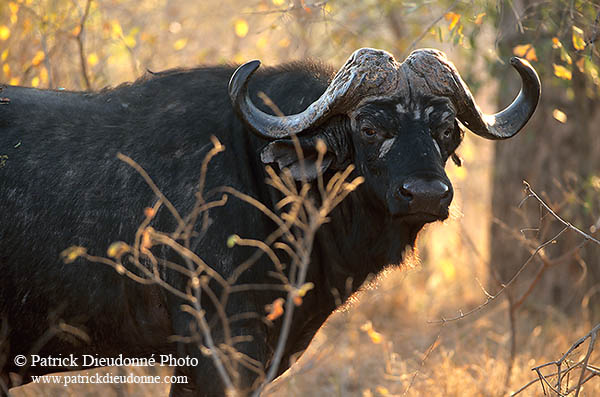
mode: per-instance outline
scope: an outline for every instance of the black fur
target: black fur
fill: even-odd
[[[181,301],[158,287],[137,284],[104,265],[82,261],[66,264],[59,259],[60,252],[71,245],[87,246],[89,254],[104,256],[112,241],[132,242],[145,209],[157,201],[152,191],[132,168],[115,158],[120,151],[138,162],[181,213],[186,214],[193,206],[202,160],[211,147],[210,135],[214,135],[227,147],[210,164],[206,191],[229,185],[273,207],[278,197],[265,183],[266,175],[260,154],[269,143],[250,134],[233,112],[226,86],[235,68],[226,66],[154,73],[136,82],[93,94],[5,86],[0,94],[11,102],[0,107],[0,155],[8,156],[0,171],[0,314],[9,326],[7,366],[0,368],[2,380],[8,381],[8,371],[22,374],[25,384],[33,375],[66,369],[31,367],[25,372],[12,364],[14,355],[35,352],[43,356],[97,354],[101,357],[117,356],[139,357],[161,352],[197,357],[201,363],[197,368],[179,368],[178,373],[191,375],[192,388],[173,388],[173,395],[222,395],[222,386],[210,358],[201,354],[196,345],[168,343],[169,335],[189,335],[191,318],[180,311]],[[307,279],[316,285],[296,311],[280,373],[287,367],[290,356],[304,349],[340,300],[345,301],[370,274],[376,274],[389,264],[400,263],[405,248],[413,246],[418,232],[426,222],[447,217],[447,204],[436,217],[413,214],[392,196],[405,178],[420,174],[449,182],[442,168],[462,138],[452,116],[451,123],[434,118],[448,108],[446,101],[417,97],[375,102],[355,110],[354,115],[340,115],[301,138],[309,150],[316,137],[324,137],[333,158],[325,177],[353,162],[357,166],[353,176],[364,175],[367,181],[331,214],[331,220],[317,234]],[[225,245],[230,234],[263,240],[276,226],[250,206],[232,197],[224,207],[209,210],[213,222],[205,238],[191,242],[201,257],[225,277],[255,250]],[[255,93],[264,91],[285,114],[298,113],[324,93],[334,71],[327,66],[311,63],[296,63],[258,70],[249,86],[256,104],[261,104]],[[261,319],[234,322],[234,335],[250,334],[254,340],[238,344],[236,348],[268,367],[281,327],[280,319],[269,327]],[[276,291],[249,291],[232,295],[227,306],[228,315],[250,312],[264,313],[264,306],[284,294]],[[279,283],[267,274],[273,265],[264,257],[241,277],[239,283]],[[91,338],[89,344],[61,330],[37,346],[61,321],[84,330]],[[171,232],[177,225],[163,207],[152,225],[160,231]],[[250,390],[257,379],[252,371],[242,371],[239,386]],[[207,310],[217,341],[222,336],[209,304]],[[396,140],[387,154],[380,157],[382,143],[394,136]],[[432,104],[436,109],[429,118],[413,116]],[[166,278],[183,290],[185,281],[169,273]],[[364,136],[367,124],[378,131],[375,136]],[[442,131],[451,128],[452,138],[442,138]],[[433,139],[442,147],[438,155]],[[406,112],[397,112],[399,103]]]

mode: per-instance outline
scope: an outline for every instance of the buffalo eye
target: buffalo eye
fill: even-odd
[[[448,128],[442,134],[445,139],[450,139],[452,136],[453,132],[453,128]]]
[[[377,132],[374,128],[366,127],[362,129],[362,133],[365,137],[370,138],[371,138],[377,135]]]

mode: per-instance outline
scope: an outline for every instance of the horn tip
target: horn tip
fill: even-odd
[[[247,82],[250,77],[259,67],[261,63],[260,60],[251,60],[238,67],[233,74],[230,80],[228,88],[229,94],[232,99],[236,98],[239,93]]]
[[[510,58],[510,63],[513,67],[517,68],[522,67],[527,67],[532,68],[532,67],[529,61],[525,59],[518,57],[514,56]]]
[[[531,77],[531,79],[535,80],[539,82],[539,78],[535,69],[528,60],[521,58],[513,56],[510,60],[510,64],[518,71],[521,73],[525,73]]]

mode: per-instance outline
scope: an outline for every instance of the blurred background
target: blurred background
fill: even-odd
[[[202,0],[1,0],[0,5],[0,83],[55,89],[96,90],[134,80],[151,71],[220,63],[238,63],[257,58],[267,65],[313,57],[339,67],[357,47],[385,48],[402,61],[414,48],[435,47],[446,52],[470,87],[483,111],[492,113],[506,106],[518,92],[520,79],[507,62],[513,54],[529,59],[541,76],[543,96],[537,111],[523,132],[507,142],[490,142],[468,133],[458,151],[464,166],[446,165],[456,192],[449,221],[428,226],[418,241],[418,255],[400,268],[389,269],[331,317],[299,362],[262,394],[268,396],[429,396],[508,395],[537,377],[531,368],[556,359],[600,320],[600,246],[570,229],[555,237],[564,226],[524,192],[523,180],[563,218],[591,236],[599,237],[600,215],[600,5],[596,0],[422,1],[384,0]],[[168,395],[167,386],[128,385],[114,386],[29,386],[14,389],[14,396],[141,396]],[[466,313],[489,300],[526,264],[522,272],[509,288],[483,308],[456,321],[441,321]],[[592,379],[583,388],[584,395],[600,395],[600,380]],[[539,382],[522,391],[521,395],[542,395]],[[144,372],[139,369],[98,369],[115,373]],[[586,345],[572,353],[573,361],[586,354]],[[555,373],[556,367],[547,367],[545,374]]]

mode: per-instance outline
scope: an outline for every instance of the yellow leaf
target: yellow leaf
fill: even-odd
[[[513,48],[513,54],[520,57],[523,57],[531,47],[531,45],[530,44],[526,44],[524,45],[518,45]]]
[[[374,344],[380,344],[383,340],[383,335],[374,330],[371,321],[368,321],[359,328],[363,331],[366,332],[369,337]]]
[[[517,45],[517,46],[513,48],[513,54],[520,57],[524,57],[526,59],[530,61],[536,61],[538,60],[535,49],[531,44],[525,44],[523,45]]]
[[[68,264],[71,263],[77,259],[78,257],[86,254],[86,248],[78,246],[73,246],[66,249],[60,253],[60,257],[62,258],[63,262]]]
[[[308,282],[304,284],[299,288],[298,293],[299,296],[304,297],[308,291],[309,291],[314,288],[314,284],[312,282]]]
[[[288,48],[291,43],[291,42],[288,37],[283,37],[278,43],[279,46],[283,48]]]
[[[300,0],[302,6],[304,10],[308,13],[312,13],[312,12],[311,8],[307,5],[306,6],[305,0]]]
[[[256,47],[259,49],[265,49],[268,43],[267,37],[262,36],[260,37],[259,37],[256,43]]]
[[[450,22],[448,29],[451,30],[454,28],[459,21],[461,17],[461,15],[453,12],[449,12],[445,14],[445,19]]]
[[[554,72],[555,76],[559,77],[559,78],[567,80],[571,80],[572,76],[572,72],[565,67],[561,65],[559,65],[553,64]]]
[[[9,1],[9,8],[11,12],[11,14],[17,14],[19,9],[19,4],[16,3],[11,1],[10,3]]]
[[[309,291],[314,288],[314,284],[311,282],[307,282],[295,291],[293,298],[294,304],[299,307],[302,303],[302,299],[306,294]]]
[[[0,57],[0,61],[4,62],[7,58],[9,53],[9,50],[7,49],[5,49],[2,53]]]
[[[578,28],[577,26],[573,26],[572,29],[572,37],[573,47],[577,50],[581,50],[585,49],[586,45],[584,38],[584,34],[582,29]]]
[[[135,37],[129,35],[123,38],[123,40],[124,42],[127,47],[131,48],[135,47],[136,43],[137,43]]]
[[[122,37],[123,35],[122,27],[118,21],[113,21],[112,25],[111,36],[114,39],[118,39]]]
[[[459,17],[459,14],[457,14],[453,12],[449,12],[445,14],[444,17],[447,21],[452,21],[454,18]]]
[[[368,335],[373,343],[375,344],[379,344],[382,342],[383,338],[382,334],[379,333],[372,329],[369,332],[368,330]]]
[[[156,215],[156,211],[153,209],[155,208],[147,207],[145,208],[144,209],[144,214],[146,218],[152,218]]]
[[[21,80],[17,77],[12,77],[9,81],[9,85],[19,85],[20,81]]]
[[[555,119],[561,123],[565,124],[567,120],[567,116],[565,113],[558,109],[554,109],[552,114],[554,119]]]
[[[31,62],[33,66],[37,66],[44,60],[45,56],[45,55],[43,51],[37,51],[34,57]]]
[[[239,53],[238,53],[233,56],[233,62],[236,64],[240,64],[244,63],[247,59],[246,57]]]
[[[280,6],[284,5],[285,1],[286,0],[272,0],[272,3],[276,6]]]
[[[248,33],[249,29],[249,26],[247,22],[243,19],[237,19],[234,24],[235,32],[236,35],[241,38],[245,37]]]
[[[173,48],[177,51],[181,50],[182,49],[187,45],[188,39],[186,38],[182,38],[177,40],[173,43]]]
[[[38,87],[40,82],[40,80],[38,76],[35,76],[31,81],[31,86],[34,87]]]
[[[268,320],[273,321],[281,316],[284,312],[283,305],[285,301],[283,298],[277,298],[272,304],[266,305],[265,309],[269,313],[266,317]]]
[[[585,63],[587,74],[591,77],[594,84],[600,86],[600,75],[598,66],[596,66],[593,61],[592,63],[589,59],[586,59]]]
[[[389,390],[386,387],[382,386],[377,386],[376,389],[377,393],[378,393],[382,396],[389,396],[390,394]]]
[[[129,250],[129,245],[121,241],[117,241],[117,242],[112,243],[107,250],[107,254],[108,256],[113,258],[117,258],[121,256]]]
[[[476,16],[475,19],[474,23],[477,25],[481,25],[483,21],[483,17],[487,14],[485,12],[483,13],[481,13]]]
[[[440,262],[440,267],[445,277],[448,281],[452,281],[455,279],[456,273],[456,269],[454,265],[450,260],[446,259],[442,259]]]
[[[227,240],[226,244],[228,248],[233,248],[238,242],[240,238],[239,236],[234,234],[235,235],[230,235]]]
[[[40,79],[43,84],[47,84],[48,82],[48,72],[46,68],[47,67],[41,67],[40,72]]]
[[[568,54],[567,50],[563,47],[561,47],[560,50],[560,59],[570,65],[572,64],[572,59],[570,55]]]
[[[99,60],[99,59],[98,55],[95,52],[88,55],[87,60],[88,64],[93,67],[94,66],[98,64]]]
[[[0,40],[4,41],[8,39],[10,36],[10,29],[6,26],[4,25],[0,25]]]
[[[26,18],[23,22],[22,26],[23,28],[23,33],[28,33],[32,31],[33,27],[33,25],[30,19],[28,18]]]
[[[575,63],[578,68],[578,69],[581,73],[585,73],[584,62],[585,64],[585,58],[582,57]]]
[[[156,36],[148,33],[146,32],[142,32],[140,35],[140,40],[143,42],[148,42],[151,44],[155,44],[156,40]]]
[[[562,43],[560,41],[557,37],[553,37],[552,40],[552,47],[555,49],[561,48],[562,47]]]
[[[11,14],[10,17],[10,21],[12,25],[13,23],[13,25],[17,23],[18,22],[18,18],[17,14]]]
[[[78,36],[81,31],[81,27],[82,26],[78,25],[71,30],[71,34],[76,37]]]
[[[9,78],[11,75],[11,69],[9,64],[4,64],[2,69],[6,77]]]

